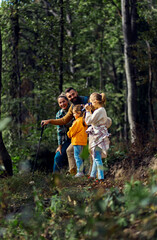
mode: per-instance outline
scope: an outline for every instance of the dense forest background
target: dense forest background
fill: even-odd
[[[42,0],[27,1],[23,0],[16,1],[3,1],[0,8],[1,14],[0,20],[1,26],[1,119],[11,117],[11,122],[7,130],[3,131],[3,141],[14,163],[21,159],[29,158],[29,153],[33,151],[32,147],[38,141],[40,121],[43,119],[54,118],[58,109],[57,96],[68,87],[72,86],[77,89],[80,95],[88,95],[94,91],[104,91],[107,96],[107,113],[113,119],[112,131],[112,139],[116,141],[130,141],[134,143],[141,139],[143,145],[145,140],[154,137],[156,132],[157,85],[156,80],[157,73],[156,64],[157,46],[156,48],[157,36],[156,30],[157,22],[157,3],[148,0],[142,1],[96,1],[92,0],[80,1],[59,0],[54,1]],[[45,130],[45,143],[53,152],[56,148],[56,128],[52,126]]]
[[[157,94],[157,67],[157,34],[156,30],[157,24],[157,2],[148,0],[140,1],[115,1],[104,0],[96,1],[92,0],[82,1],[59,0],[54,1],[42,0],[17,0],[11,1],[2,1],[0,10],[1,50],[1,118],[11,122],[1,137],[4,152],[8,152],[13,162],[17,162],[28,158],[38,140],[40,123],[42,119],[54,118],[58,109],[57,96],[69,86],[75,87],[80,95],[89,95],[92,91],[105,92],[107,96],[107,114],[113,119],[112,131],[112,142],[123,141],[135,143],[140,141],[143,145],[146,140],[154,138],[156,133],[157,106],[156,102]],[[45,132],[45,144],[52,152],[57,148],[55,126],[49,126]],[[6,155],[2,157],[5,161]]]

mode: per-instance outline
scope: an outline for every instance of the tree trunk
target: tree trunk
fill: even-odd
[[[13,174],[12,166],[12,162],[9,154],[8,153],[7,149],[5,147],[4,142],[3,144],[2,132],[0,132],[0,161],[1,159],[3,163],[5,168],[8,175],[12,176]],[[1,74],[2,70],[2,45],[1,34],[1,30],[0,32],[0,120],[1,118],[1,100],[2,84]]]
[[[152,89],[152,73],[151,58],[152,58],[151,55],[151,49],[150,45],[148,41],[146,41],[147,49],[148,49],[148,53],[149,65],[148,64],[149,70],[149,78],[148,93],[148,101],[149,117],[149,121],[150,121],[154,134],[156,131],[154,121],[154,117],[153,110],[152,101],[151,97],[152,99],[152,93],[151,95]]]
[[[102,57],[100,56],[99,60],[100,74],[100,78],[99,76],[100,80],[100,91],[102,91],[103,87],[103,69],[102,65],[103,61],[102,62]]]
[[[102,31],[102,38],[100,40],[100,52],[99,61],[100,75],[99,73],[100,78],[99,76],[100,80],[99,79],[100,82],[100,91],[102,91],[103,87],[103,58],[102,60],[103,52],[103,37],[104,35]]]
[[[148,103],[149,119],[150,123],[152,127],[154,133],[156,133],[156,128],[154,122],[154,114],[152,102],[152,81],[153,77],[152,70],[152,56],[150,43],[147,40],[146,42],[148,54],[148,59],[149,65],[148,63],[149,71],[149,78],[148,93]],[[151,10],[153,6],[152,4],[152,0],[148,0],[148,2],[150,10]]]
[[[60,0],[60,39],[59,54],[59,79],[60,81],[59,86],[60,94],[63,90],[63,50],[64,34],[64,23],[63,8],[64,8],[63,5],[63,0]]]
[[[75,50],[75,46],[73,42],[74,34],[74,32],[72,28],[72,16],[71,11],[69,7],[70,3],[69,5],[69,0],[67,0],[66,3],[66,12],[67,10],[66,16],[66,20],[68,24],[66,29],[67,35],[68,37],[71,41],[69,49],[70,50],[69,55],[70,60],[69,61],[69,65],[71,77],[71,79],[74,79],[75,69],[74,56]]]
[[[136,72],[137,74],[135,63],[135,57],[133,53],[133,50],[135,50],[135,46],[137,39],[136,22],[137,18],[136,5],[136,0],[131,0],[133,1],[127,0],[121,0],[122,14],[122,22],[124,41],[124,51],[125,65],[125,69],[127,84],[128,95],[127,96],[128,114],[128,118],[131,136],[131,142],[134,143],[137,137],[137,125],[136,127],[137,119],[137,95],[136,76]]]
[[[18,6],[18,0],[15,0],[13,6],[12,4],[10,8],[11,10],[11,15],[10,19],[11,21],[11,25],[12,37],[11,37],[13,53],[12,58],[13,58],[12,65],[12,69],[11,80],[10,95],[14,101],[16,103],[12,105],[11,112],[12,118],[15,123],[17,127],[18,128],[14,127],[14,131],[13,136],[17,134],[15,133],[18,132],[18,136],[20,139],[21,135],[21,84],[19,66],[18,46],[19,44],[19,25]],[[14,100],[17,99],[17,101]]]

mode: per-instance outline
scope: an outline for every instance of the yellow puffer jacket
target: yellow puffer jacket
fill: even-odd
[[[86,134],[87,126],[88,125],[84,126],[83,123],[83,119],[84,118],[80,117],[75,120],[67,133],[68,137],[72,139],[71,140],[72,145],[83,145],[83,146],[87,145],[87,132]]]

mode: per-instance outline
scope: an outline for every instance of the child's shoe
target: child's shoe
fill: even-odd
[[[88,176],[88,179],[96,179],[94,177]]]
[[[77,172],[77,169],[76,168],[72,168],[70,171],[70,173],[73,177]]]
[[[83,177],[84,175],[84,173],[83,172],[79,172],[75,175],[76,179],[78,177]]]
[[[96,178],[89,176],[88,176],[88,180],[90,181],[92,181]]]

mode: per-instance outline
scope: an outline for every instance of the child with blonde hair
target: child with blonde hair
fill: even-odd
[[[71,142],[74,147],[74,157],[76,162],[77,170],[77,175],[76,173],[75,177],[80,177],[84,176],[83,169],[83,161],[80,156],[81,152],[82,152],[83,146],[87,145],[87,136],[86,129],[87,131],[87,126],[85,122],[85,113],[81,110],[83,109],[83,105],[75,105],[73,108],[73,114],[75,118],[75,120],[69,130],[67,134],[70,139],[71,137]]]
[[[89,135],[89,149],[90,149],[93,161],[92,170],[90,174],[90,178],[96,178],[96,174],[98,171],[98,179],[103,182],[104,177],[104,173],[103,166],[102,157],[107,157],[107,151],[109,148],[109,142],[110,144],[109,138],[108,138],[110,134],[108,132],[107,128],[109,128],[112,122],[110,118],[107,117],[107,115],[106,111],[104,107],[106,102],[106,97],[104,93],[99,94],[95,92],[90,95],[90,101],[92,105],[86,104],[85,106],[86,112],[85,121],[87,125],[91,125],[86,131]],[[91,113],[91,109],[93,109],[94,107],[94,111],[95,112]]]

